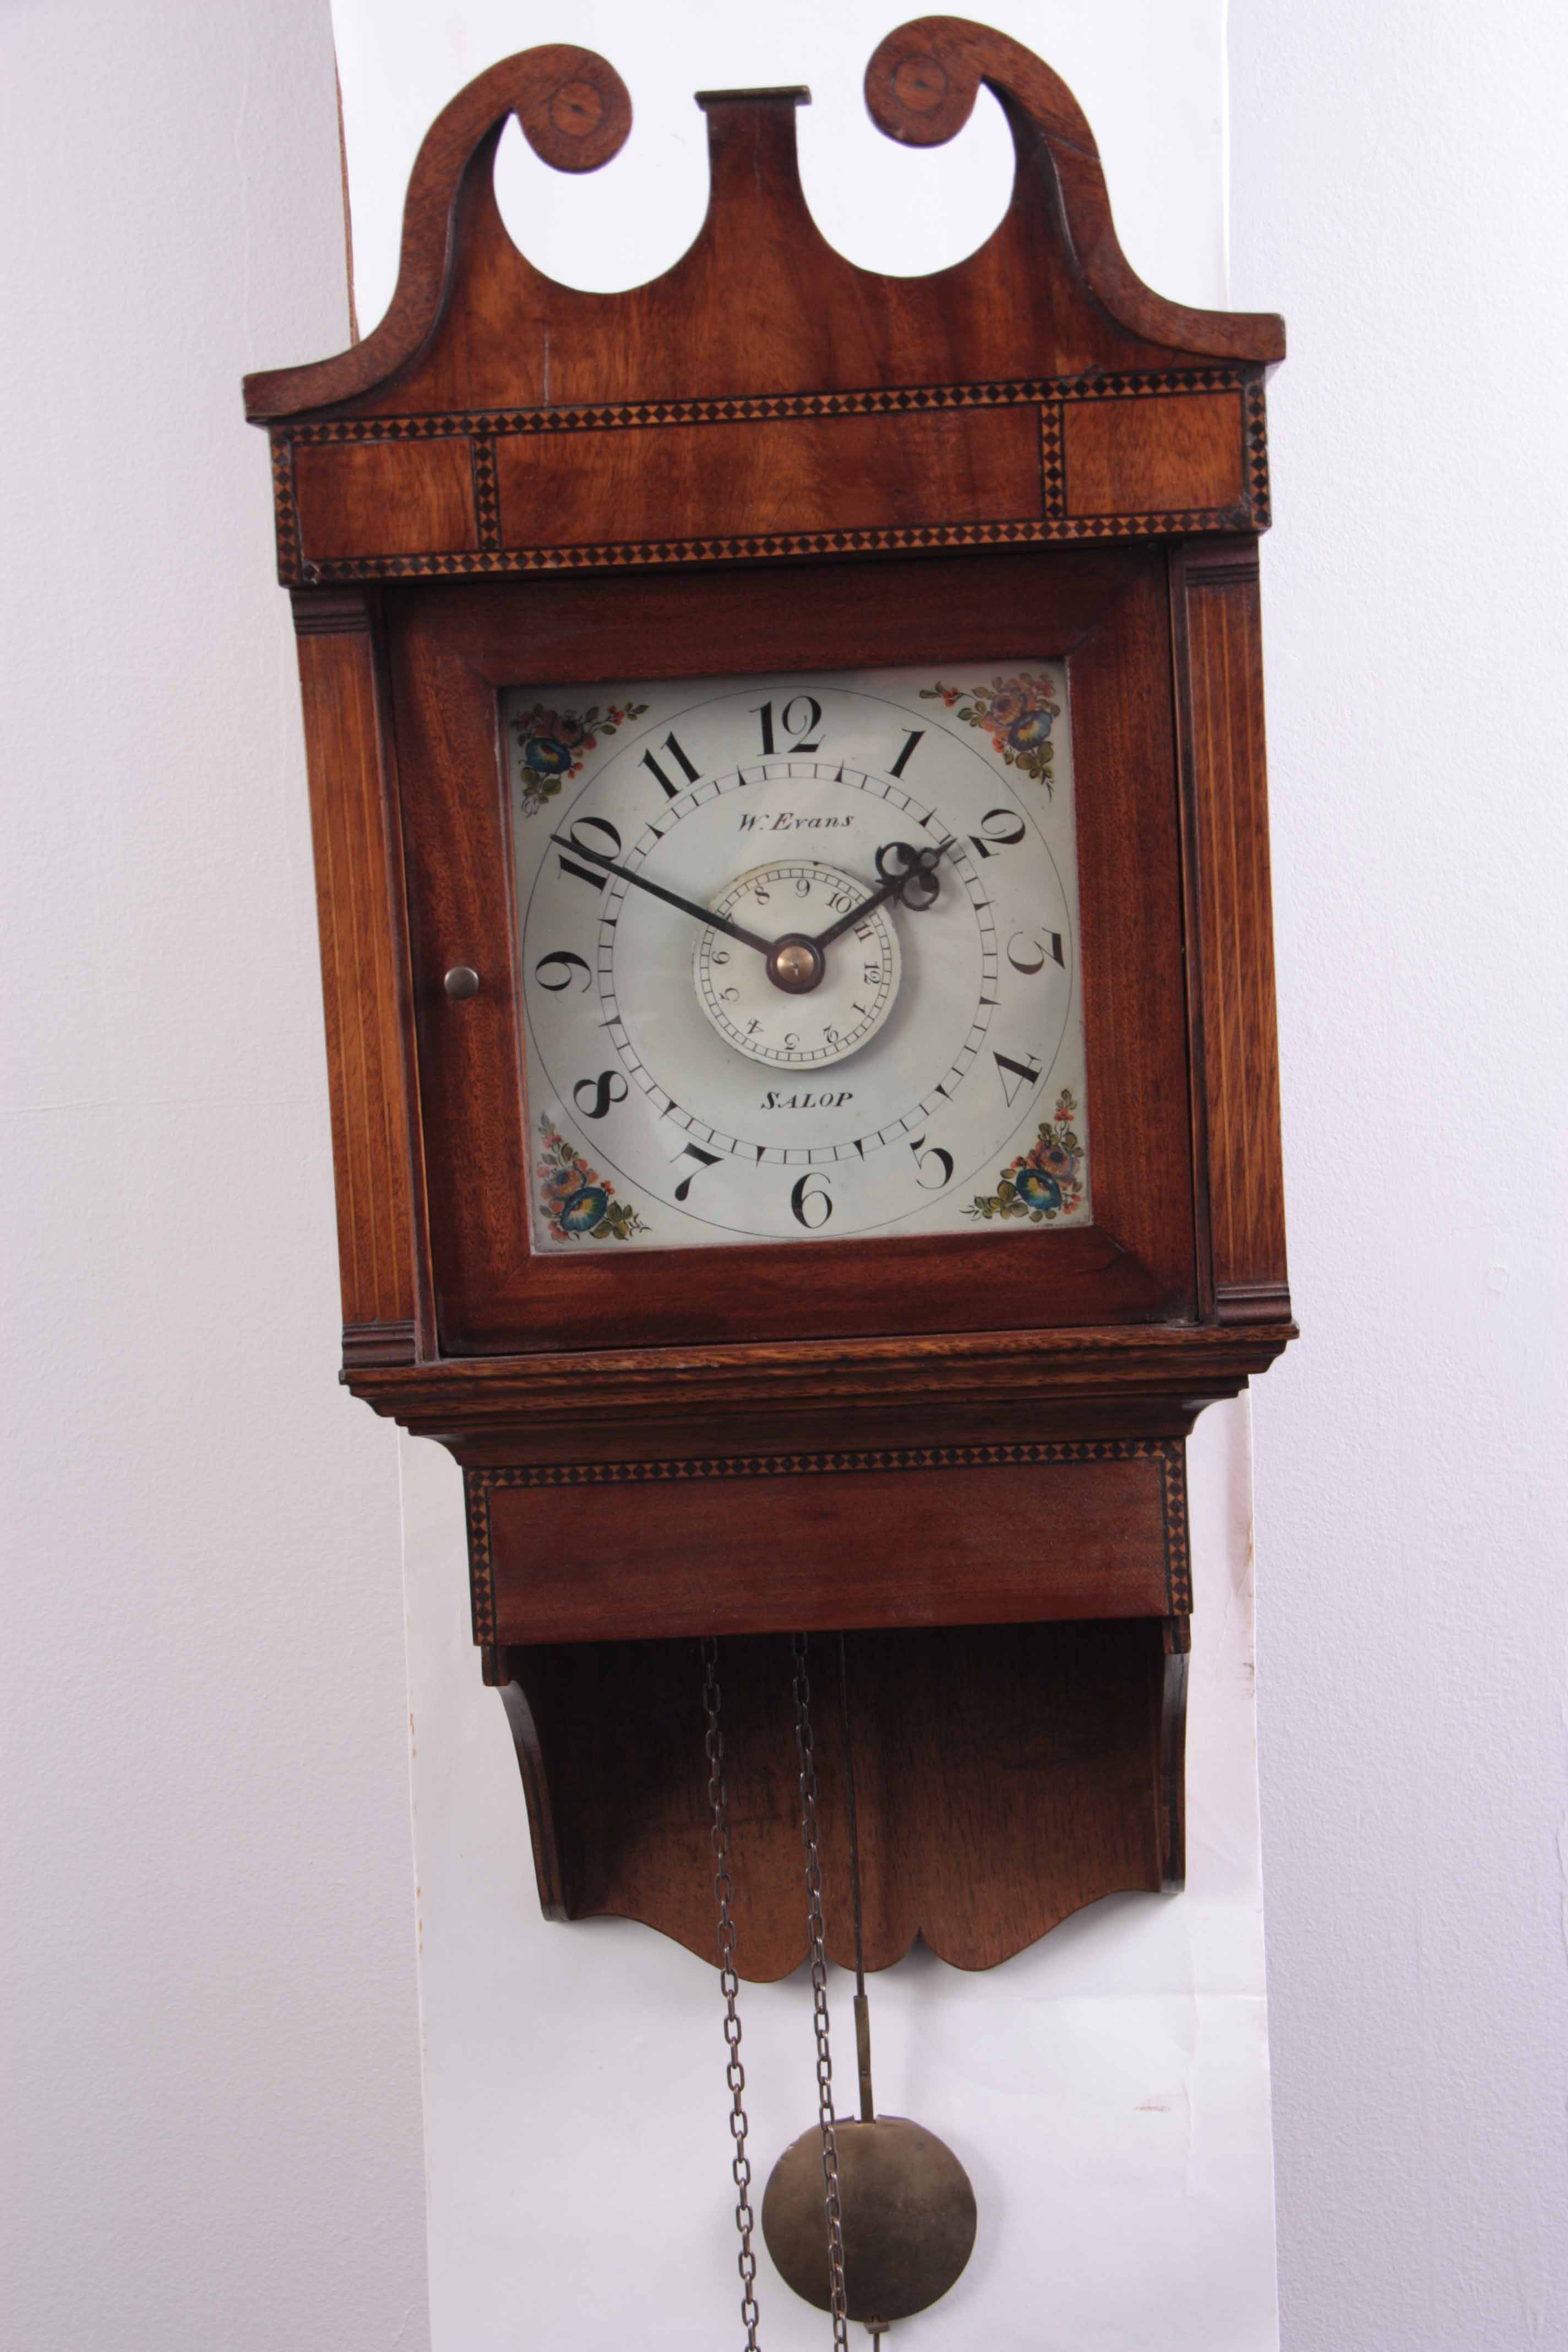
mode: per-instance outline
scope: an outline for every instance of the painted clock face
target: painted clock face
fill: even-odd
[[[913,1233],[1042,1233],[1089,1221],[1089,1180],[1077,918],[1072,766],[1066,665],[1047,661],[958,668],[518,689],[504,695],[531,1139],[530,1225],[536,1252],[818,1242]]]

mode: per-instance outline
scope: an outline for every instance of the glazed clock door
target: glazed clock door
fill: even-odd
[[[1195,1313],[1193,1149],[1168,596],[1159,551],[1133,549],[773,574],[738,586],[712,576],[464,584],[388,593],[386,631],[399,761],[431,1251],[445,1352],[1188,1319]],[[471,996],[447,992],[447,973],[477,973]]]
[[[1017,1234],[1090,1220],[1067,665],[969,664],[957,684],[912,669],[517,689],[504,698],[528,1092],[535,1152],[530,1235],[536,1253],[828,1243],[876,1234]]]

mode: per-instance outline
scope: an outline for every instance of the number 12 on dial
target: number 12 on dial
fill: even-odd
[[[908,670],[510,690],[501,700],[511,805],[529,1110],[531,1239],[537,1252],[813,1243],[907,1234],[1045,1234],[1090,1219],[1089,1156],[1079,967],[1071,742],[1066,664],[1043,659]]]

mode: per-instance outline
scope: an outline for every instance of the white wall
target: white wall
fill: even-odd
[[[241,370],[336,347],[345,328],[331,44],[325,0],[15,1],[0,14],[5,560],[0,574],[5,795],[5,1452],[0,2011],[5,2033],[2,2337],[16,2352],[419,2352],[427,2336],[395,1436],[336,1391],[336,1273],[306,802],[288,602],[272,580],[267,447],[240,418]]]
[[[16,0],[0,15],[0,173],[5,174],[5,1692],[0,1701],[6,2337],[30,2352],[417,2352],[427,2344],[395,1440],[336,1390],[335,1269],[300,726],[285,600],[271,583],[261,437],[239,420],[244,368],[333,348],[342,334],[331,53],[320,0]],[[1543,3],[1468,7],[1238,0],[1231,28],[1237,302],[1283,307],[1293,330],[1271,396],[1279,522],[1265,555],[1290,1218],[1305,1339],[1258,1390],[1262,1672],[1285,2343],[1289,2352],[1524,2352],[1567,2342],[1562,922],[1563,30]],[[987,1978],[954,1980],[927,1966],[880,1989],[888,2056],[926,2113],[954,2091],[997,2243],[1031,2243],[1031,2277],[992,2266],[965,2343],[1269,2343],[1267,2179],[1244,1697],[1250,1666],[1241,1415],[1205,1416],[1201,1448],[1193,1895],[1104,1906]],[[433,1448],[407,1448],[438,2352],[608,2343],[626,2316],[595,2250],[569,2297],[559,2252],[610,2188],[668,2166],[702,2241],[651,2232],[632,2337],[728,2340],[721,2099],[710,1982],[635,1928],[538,1922],[499,1707],[479,1690],[461,1598],[454,1475]],[[1020,6],[1004,19],[1066,70],[1105,147],[1135,263],[1164,291],[1212,299],[1218,250],[1219,20],[1184,7]],[[805,123],[812,199],[847,250],[896,263],[904,159],[872,140],[888,211],[858,170],[841,220],[831,150],[810,142],[828,104],[848,123],[875,24],[848,6],[773,18],[773,74],[818,87]],[[791,1987],[762,2000],[757,2144],[799,2126],[800,2049]],[[754,70],[714,64],[740,11],[659,17],[675,90]],[[1159,2206],[1152,2252],[1123,2227],[1117,2264],[1091,2226],[1097,2205]],[[411,134],[467,71],[460,13],[426,11],[447,62]],[[492,10],[487,55],[560,27],[542,6]],[[1117,2014],[1127,2064],[1116,2074],[1100,2019]],[[689,153],[658,158],[690,206]]]
[[[1568,2344],[1568,1672],[1565,1318],[1565,774],[1560,704],[1568,625],[1563,126],[1568,39],[1559,6],[1238,0],[1232,17],[1235,299],[1286,311],[1292,350],[1270,393],[1278,523],[1263,565],[1292,1276],[1306,1339],[1258,1391],[1263,1768],[1285,2343],[1297,2352],[1459,2352]]]
[[[879,2095],[949,2137],[973,2174],[982,2212],[977,2255],[952,2298],[898,2338],[1008,2352],[1095,2352],[1158,2342],[1162,2352],[1271,2352],[1277,2341],[1253,1727],[1250,1499],[1244,1405],[1206,1415],[1192,1454],[1197,1607],[1192,1701],[1189,1892],[1180,1899],[1118,1898],[1096,1906],[996,1972],[968,1978],[919,1953],[875,1982]],[[618,1921],[552,1927],[540,1919],[516,1767],[498,1700],[481,1688],[468,1628],[459,1480],[439,1448],[407,1440],[403,1455],[436,2352],[721,2343],[739,2337],[721,2020],[712,1969],[644,1929]],[[689,5],[662,12],[600,0],[574,12],[572,36],[610,56],[629,82],[637,117],[626,152],[596,178],[563,180],[510,137],[497,180],[510,226],[534,258],[576,283],[624,285],[667,268],[698,227],[707,192],[700,87],[809,80],[816,101],[800,118],[804,182],[826,233],[862,264],[919,272],[972,250],[1006,205],[1011,148],[993,101],[952,147],[923,155],[895,150],[868,122],[858,88],[868,55],[900,12],[874,0],[841,0],[764,16]],[[1096,12],[1028,0],[993,13],[1068,78],[1102,140],[1128,250],[1161,289],[1204,304],[1224,301],[1223,15],[1218,0],[1126,0]],[[439,13],[379,0],[336,0],[361,320],[371,324],[392,289],[402,194],[416,142],[438,103],[493,58],[559,29],[551,8],[474,0]],[[758,2176],[812,2117],[808,2001],[800,1979],[744,1995],[749,2096]],[[824,2323],[779,2285],[764,2258],[763,2339],[773,2352],[821,2343]],[[847,1985],[835,1971],[841,2064],[847,2067]]]

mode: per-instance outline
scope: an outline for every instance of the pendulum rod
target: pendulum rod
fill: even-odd
[[[825,2210],[827,2235],[830,2304],[835,2347],[847,2352],[847,2322],[838,2159],[835,2125],[822,1901],[822,1882],[817,1817],[817,1780],[813,1744],[806,1634],[793,1636],[795,1723],[807,1903],[810,1968],[813,1994]]]
[[[733,2147],[731,2171],[737,2194],[735,2216],[740,2241],[738,2266],[742,2285],[741,2314],[745,2330],[745,2352],[758,2352],[758,2305],[754,2291],[757,2263],[752,2242],[755,2221],[750,2200],[752,2173],[747,2149],[748,2122],[744,2102],[745,2076],[740,2052],[742,2031],[738,2007],[739,1982],[735,1966],[735,1930],[732,1914],[733,1888],[730,1864],[730,1816],[720,1715],[717,1639],[704,1636],[701,1644],[706,1757],[709,1768],[707,1796],[711,1815],[710,1843],[715,1864],[714,1891],[717,1906],[721,1989],[725,2005],[724,2036],[729,2054],[725,2078],[732,2099],[730,2126]]]
[[[846,1636],[841,1631],[837,1636],[840,1730],[845,1780],[856,1965],[856,1990],[854,2005],[860,2115],[862,2124],[875,2121],[868,2005],[866,1992],[860,1863],[848,1686]]]

